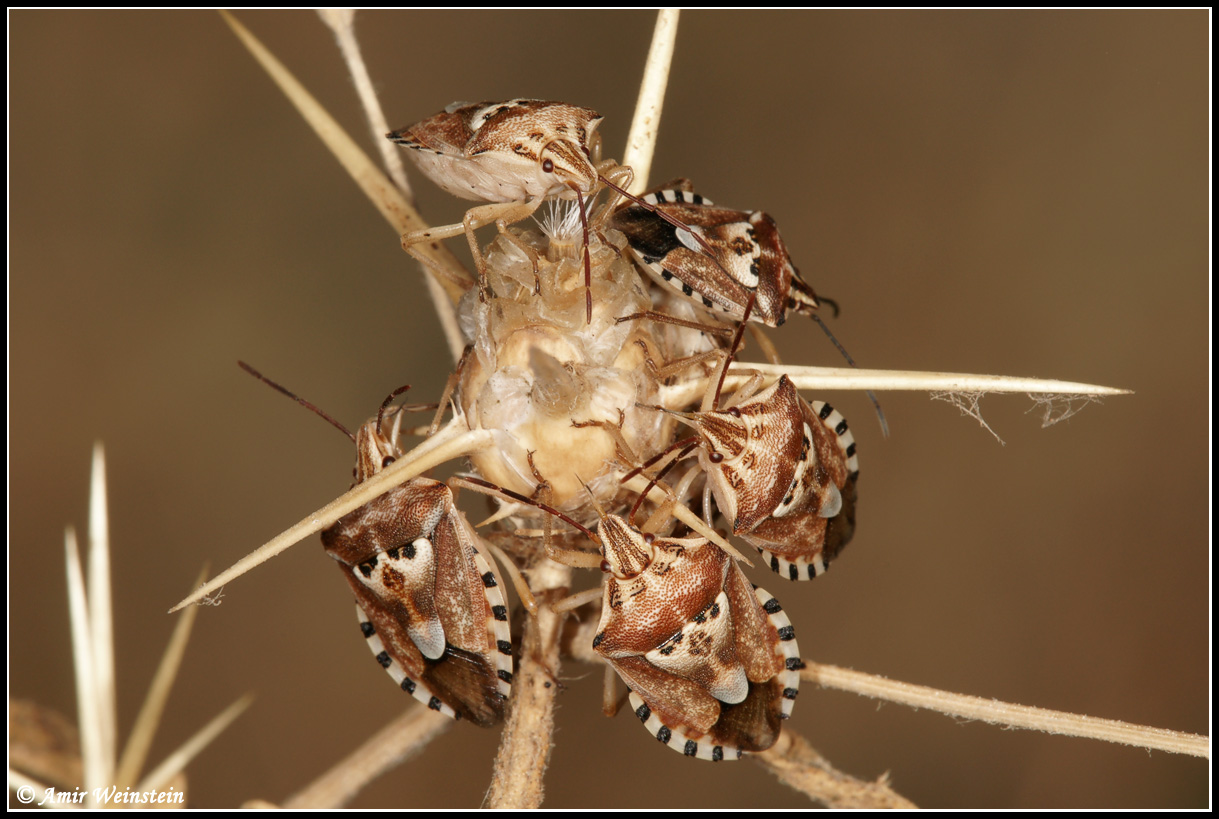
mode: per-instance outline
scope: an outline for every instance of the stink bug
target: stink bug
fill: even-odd
[[[421,171],[446,191],[461,198],[497,203],[540,202],[543,198],[573,189],[588,195],[599,177],[591,159],[596,129],[603,117],[590,109],[562,103],[517,99],[504,102],[452,103],[441,112],[407,128],[388,134],[390,140],[413,150],[411,154]]]
[[[642,533],[617,515],[604,515],[598,529],[606,570],[602,612],[593,647],[631,688],[631,705],[646,728],[664,744],[688,756],[716,761],[740,758],[744,752],[766,750],[778,740],[782,721],[790,716],[798,690],[801,662],[792,626],[776,600],[763,590],[752,588],[742,571],[722,550],[702,537],[666,538]]]
[[[478,269],[480,286],[486,283],[485,261],[476,241],[474,228],[494,221],[501,233],[528,255],[532,253],[505,229],[507,225],[530,216],[547,197],[574,194],[579,203],[584,235],[587,317],[590,323],[592,312],[587,220],[583,198],[591,195],[603,172],[629,176],[629,168],[608,169],[593,163],[599,154],[599,136],[594,132],[603,118],[593,110],[564,103],[516,99],[504,102],[452,103],[439,113],[409,127],[386,135],[390,140],[408,148],[421,171],[443,189],[460,198],[491,202],[468,210],[461,224],[404,234],[401,241],[409,253],[414,245],[465,233]]]
[[[700,439],[699,460],[719,509],[736,533],[766,556],[772,570],[792,580],[807,580],[820,575],[849,541],[854,531],[858,463],[853,436],[843,416],[829,405],[818,401],[808,405],[785,374],[772,386],[725,409],[691,413],[674,413],[696,428]]]
[[[344,517],[321,534],[327,553],[338,562],[356,598],[359,625],[376,659],[400,687],[431,708],[454,718],[465,718],[485,727],[501,720],[512,679],[512,660],[507,608],[499,580],[472,527],[455,505],[452,492],[446,484],[419,477],[390,491]],[[375,440],[369,423],[359,431],[371,449],[380,449],[381,442]]]
[[[320,534],[325,551],[337,561],[354,594],[360,628],[378,662],[401,688],[429,707],[455,719],[464,718],[486,727],[502,719],[512,680],[512,661],[508,611],[499,579],[473,528],[455,505],[452,490],[443,483],[419,477],[394,488],[344,516]],[[320,415],[356,441],[355,483],[362,483],[402,455],[397,440],[397,418],[388,435],[385,429],[389,404],[405,387],[388,396],[375,418],[362,425],[355,435],[320,410],[242,363],[242,368]]]
[[[756,299],[751,318],[774,328],[784,323],[788,309],[810,313],[821,305],[811,287],[805,283],[793,264],[772,218],[761,211],[746,212],[716,206],[692,190],[689,180],[677,180],[640,197],[653,211],[639,204],[625,203],[610,216],[608,226],[623,232],[637,261],[656,281],[708,309],[721,312],[738,321],[743,320],[750,295]],[[713,250],[710,256],[703,251],[707,246]]]

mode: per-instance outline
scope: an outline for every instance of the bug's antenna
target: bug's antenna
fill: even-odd
[[[246,372],[315,413],[334,426],[355,442],[355,435],[335,419],[312,403],[298,396],[282,386],[266,377],[245,362],[237,361],[238,365]]]
[[[571,525],[584,533],[595,542],[600,543],[600,539],[589,529],[553,507],[505,488],[472,476],[455,476],[450,481],[490,496],[503,495],[515,501],[536,507],[550,514]]]
[[[811,313],[807,313],[821,328],[833,344],[851,367],[858,369],[857,364],[820,317]],[[889,437],[889,430],[887,420],[875,394],[871,389],[865,392],[873,405],[884,436]]]

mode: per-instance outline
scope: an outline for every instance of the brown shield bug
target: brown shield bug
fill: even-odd
[[[343,517],[320,534],[327,553],[337,561],[354,594],[361,631],[379,664],[387,671],[396,684],[433,710],[487,727],[502,719],[512,680],[512,653],[507,609],[501,583],[478,536],[454,502],[453,493],[445,483],[417,477],[389,491]],[[311,409],[353,438],[357,448],[355,482],[360,484],[402,455],[396,437],[400,413],[387,433],[387,413],[393,400],[405,387],[387,397],[376,417],[360,427],[355,435],[315,407],[241,363],[247,371]]]
[[[809,313],[820,307],[819,299],[794,266],[773,219],[761,211],[748,212],[719,207],[693,191],[689,180],[677,180],[640,197],[653,211],[639,204],[625,203],[610,216],[608,226],[623,232],[638,263],[659,283],[710,310],[724,313],[736,321],[742,320],[751,294],[755,298],[751,318],[774,328],[784,323],[788,309]],[[703,251],[710,246],[712,255]]]
[[[617,515],[604,515],[598,529],[605,569],[602,615],[592,646],[630,687],[632,708],[648,730],[664,744],[685,755],[716,761],[739,758],[745,752],[766,750],[778,739],[782,721],[790,716],[798,690],[801,661],[790,621],[775,598],[751,586],[738,566],[722,550],[702,537],[668,538],[643,533]]]
[[[495,221],[500,232],[530,257],[531,251],[505,230],[507,225],[530,216],[546,197],[574,194],[578,201],[584,236],[587,314],[590,323],[592,311],[587,219],[584,203],[604,174],[629,175],[628,169],[603,167],[594,163],[599,154],[599,136],[594,132],[603,118],[593,110],[565,103],[520,99],[503,102],[453,103],[440,112],[412,126],[386,135],[392,141],[411,149],[411,155],[422,172],[442,188],[457,197],[493,203],[469,209],[462,223],[403,235],[403,246],[409,253],[414,245],[465,233],[478,269],[480,285],[486,286],[486,264],[474,234],[474,228]]]
[[[854,532],[858,463],[854,438],[843,416],[825,402],[806,403],[785,375],[761,392],[724,409],[677,414],[699,432],[699,460],[719,509],[737,534],[765,555],[773,571],[792,580],[808,580],[822,573],[850,539]]]
[[[496,203],[527,203],[572,189],[588,195],[599,177],[592,161],[595,131],[603,118],[593,110],[564,103],[517,99],[504,102],[452,103],[441,112],[407,128],[389,134],[387,138],[412,150],[412,155],[421,171],[446,191],[461,198]]]

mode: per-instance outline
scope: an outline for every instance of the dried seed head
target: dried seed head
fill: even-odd
[[[645,365],[645,352],[636,341],[653,342],[648,322],[616,322],[617,317],[647,310],[651,303],[635,268],[613,248],[595,240],[590,246],[594,311],[591,324],[586,322],[583,261],[565,257],[550,261],[547,237],[532,231],[521,234],[517,240],[533,253],[532,259],[516,244],[500,236],[487,250],[488,285],[496,297],[483,301],[472,291],[461,304],[462,327],[474,349],[461,376],[461,404],[471,427],[497,431],[496,446],[470,456],[475,469],[487,480],[527,496],[546,483],[554,506],[585,520],[596,518],[580,480],[585,480],[599,502],[620,509],[617,471],[621,463],[616,436],[604,427],[615,426],[630,449],[650,453],[660,438],[661,418],[635,405],[655,400],[658,384]]]

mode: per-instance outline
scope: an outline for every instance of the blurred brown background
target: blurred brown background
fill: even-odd
[[[862,458],[857,538],[827,577],[799,586],[753,571],[790,611],[805,657],[950,690],[1200,733],[1208,732],[1208,14],[1192,13],[687,13],[682,19],[653,180],[689,175],[714,201],[771,212],[808,281],[844,305],[834,329],[862,366],[1046,376],[1134,389],[1046,430],[1024,396],[988,396],[981,406],[1006,447],[949,406],[913,392],[882,395],[894,435],[885,441],[862,394],[825,395],[851,419]],[[243,358],[354,426],[394,387],[409,381],[415,401],[438,395],[449,366],[417,272],[390,231],[214,13],[17,12],[10,14],[10,693],[75,714],[63,564],[62,526],[85,526],[90,445],[105,441],[109,467],[121,736],[126,735],[174,621],[165,614],[207,561],[216,572],[348,487],[353,448],[339,434],[238,371]],[[255,797],[282,801],[410,704],[370,659],[352,618],[350,593],[314,538],[229,586],[221,607],[202,611],[153,761],[245,691],[258,692],[256,705],[188,770],[194,807],[231,807]],[[839,767],[862,778],[889,773],[897,790],[925,807],[1198,807],[1208,804],[1208,764],[1197,759],[972,724],[805,686],[792,723]],[[357,25],[393,127],[411,124],[456,99],[549,98],[601,111],[608,153],[620,156],[652,27],[652,13],[368,13]],[[809,803],[752,764],[700,765],[659,747],[629,715],[599,716],[600,670],[567,664],[547,807],[802,807]],[[480,804],[499,733],[461,725],[362,795],[357,806],[470,807]],[[309,12],[240,15],[359,139],[372,145],[330,35]],[[797,318],[773,335],[789,362],[838,366],[839,358],[812,324]],[[437,223],[458,220],[464,206],[415,176],[421,209]]]

